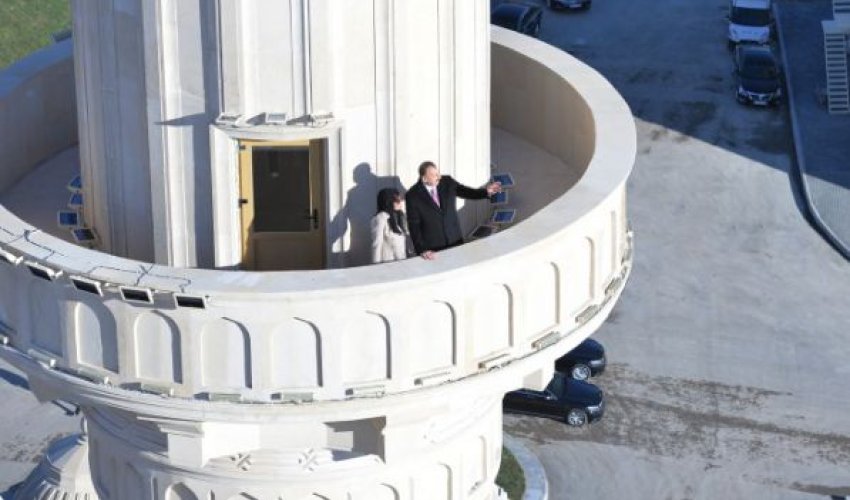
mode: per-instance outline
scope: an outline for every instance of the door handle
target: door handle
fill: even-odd
[[[238,200],[238,204],[240,208],[249,202],[249,200],[244,198],[239,198]]]
[[[303,218],[311,220],[312,222],[313,229],[319,229],[319,215],[318,210],[319,209],[315,208],[312,211],[312,216],[308,209],[308,214]]]

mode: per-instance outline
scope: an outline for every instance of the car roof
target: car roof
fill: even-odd
[[[770,0],[732,0],[732,6],[734,7],[756,9],[770,9]]]
[[[775,61],[775,57],[771,49],[765,46],[751,45],[739,45],[738,50],[741,56],[741,57],[749,59],[760,60],[758,59]]]

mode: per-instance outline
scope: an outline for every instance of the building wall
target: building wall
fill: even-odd
[[[218,0],[207,2],[120,0],[93,2],[73,1],[84,182],[89,199],[85,214],[101,234],[105,249],[113,254],[170,265],[208,267],[236,264],[217,260],[218,247],[232,243],[219,235],[234,232],[233,221],[214,221],[214,213],[237,202],[221,196],[213,182],[217,163],[226,177],[237,168],[233,148],[210,143],[222,113],[241,117],[225,129],[232,141],[259,135],[268,140],[286,140],[307,135],[328,140],[332,154],[326,175],[329,198],[326,214],[332,268],[369,263],[368,221],[374,213],[376,191],[385,186],[409,186],[417,180],[416,169],[423,160],[434,160],[447,173],[470,185],[482,185],[489,177],[489,9],[485,0],[353,0],[332,2],[309,0]],[[285,113],[287,125],[264,126],[264,113]],[[461,213],[469,230],[480,214],[471,209]]]

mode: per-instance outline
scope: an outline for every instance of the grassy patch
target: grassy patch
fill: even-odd
[[[525,489],[525,480],[523,472],[515,457],[510,452],[507,448],[503,446],[502,451],[502,458],[500,468],[497,475],[496,484],[506,491],[510,500],[521,500],[523,494]]]
[[[4,68],[15,61],[40,48],[52,43],[51,34],[71,26],[69,0],[0,0],[0,69]]]

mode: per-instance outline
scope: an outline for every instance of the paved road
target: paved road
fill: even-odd
[[[506,416],[506,429],[539,454],[550,478],[552,499],[825,499],[850,497],[850,265],[806,223],[793,173],[792,142],[786,107],[775,110],[748,109],[734,102],[731,62],[724,39],[726,0],[634,0],[630,2],[597,1],[588,13],[545,13],[542,39],[572,52],[605,75],[624,96],[634,112],[638,126],[639,156],[629,187],[629,207],[636,240],[636,258],[633,276],[609,322],[595,335],[608,349],[612,369],[597,381],[610,399],[605,419],[588,429],[572,430],[557,422],[529,417]]]
[[[833,18],[830,0],[816,0],[798,1],[784,0],[778,6],[779,18],[788,66],[786,73],[794,88],[793,101],[797,121],[805,126],[799,127],[796,139],[797,155],[804,160],[802,172],[807,185],[809,198],[820,223],[826,227],[826,233],[846,257],[850,258],[850,115],[830,115],[816,97],[819,91],[825,87],[825,63],[823,53],[823,35],[820,26],[821,20]]]

